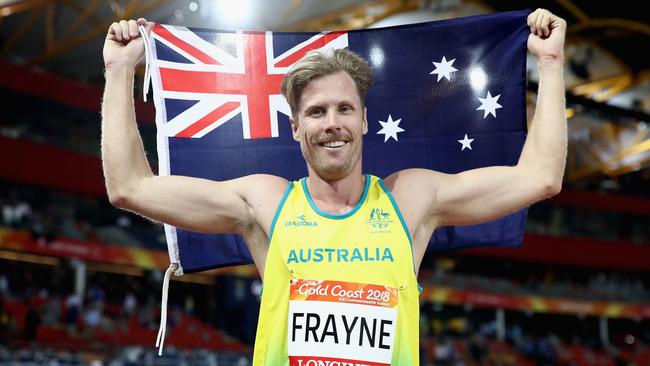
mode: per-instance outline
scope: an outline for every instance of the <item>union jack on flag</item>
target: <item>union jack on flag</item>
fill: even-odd
[[[294,181],[308,174],[298,143],[293,140],[289,121],[290,109],[280,92],[280,84],[289,67],[311,50],[349,48],[368,60],[374,74],[374,84],[366,99],[369,130],[363,141],[363,172],[383,177],[402,169],[419,167],[450,173],[491,165],[516,165],[526,134],[525,90],[526,86],[526,43],[529,31],[525,21],[529,11],[514,11],[388,28],[328,33],[294,33],[221,31],[156,24],[147,47],[156,109],[159,174],[192,176],[220,181],[257,173],[274,174]],[[252,262],[243,238],[235,235],[212,235],[190,232],[165,225],[170,261],[179,264],[184,272],[194,272],[206,269]],[[437,228],[429,246],[433,251],[486,246],[518,246],[522,241],[526,209],[483,225]]]
[[[194,100],[198,102],[160,126],[165,135],[172,137],[201,137],[241,113],[244,139],[278,137],[277,111],[290,116],[289,105],[280,93],[280,84],[289,67],[309,51],[318,49],[323,51],[348,47],[347,32],[338,32],[317,34],[287,50],[276,55],[274,51],[273,32],[247,33],[242,32],[222,33],[211,42],[186,28],[157,24],[151,34],[154,40],[176,52],[176,57],[183,58],[188,61],[170,60],[158,60],[162,95],[166,99]]]

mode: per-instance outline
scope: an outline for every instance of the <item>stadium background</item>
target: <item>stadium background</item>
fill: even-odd
[[[116,19],[144,16],[153,21],[191,26],[269,30],[313,30],[376,27],[525,8],[545,7],[568,20],[566,67],[569,152],[563,193],[531,207],[522,249],[484,249],[426,256],[421,269],[421,361],[425,365],[650,365],[650,131],[650,63],[644,54],[650,45],[650,17],[634,1],[598,2],[575,0],[505,2],[492,0],[477,1],[353,0],[320,1],[280,0],[201,1],[121,0],[0,0],[0,299],[0,364],[23,365],[249,365],[257,318],[261,283],[253,266],[242,266],[173,278],[171,285],[169,326],[164,357],[155,357],[162,275],[169,262],[161,226],[113,208],[107,203],[99,159],[100,101],[103,85],[101,47],[107,26]],[[136,97],[139,128],[155,168],[153,106]],[[534,63],[529,62],[529,109],[534,108],[536,76]],[[136,96],[145,70],[139,69]]]

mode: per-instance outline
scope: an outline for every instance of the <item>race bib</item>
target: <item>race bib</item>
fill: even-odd
[[[288,353],[291,366],[390,366],[396,329],[398,297],[398,289],[385,286],[335,281],[321,281],[296,279],[291,282],[288,321]]]

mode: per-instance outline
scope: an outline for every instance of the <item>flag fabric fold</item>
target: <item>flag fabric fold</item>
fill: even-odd
[[[367,97],[369,131],[363,140],[363,172],[383,177],[405,168],[425,168],[450,173],[486,166],[516,164],[526,136],[526,60],[528,29],[525,19],[530,11],[514,11],[386,28],[322,33],[244,32],[198,29],[156,24],[149,40],[150,68],[156,112],[159,174],[195,176],[219,181],[257,173],[274,174],[294,181],[308,173],[298,145],[292,138],[288,117],[290,110],[280,91],[280,82],[290,66],[311,50],[351,49],[368,60],[374,73],[374,84]],[[253,262],[244,242],[238,235],[215,235],[195,233],[164,225],[171,262],[180,264],[177,274]],[[428,250],[445,251],[470,247],[493,246],[518,246],[522,242],[526,209],[482,225],[438,228],[431,239]]]

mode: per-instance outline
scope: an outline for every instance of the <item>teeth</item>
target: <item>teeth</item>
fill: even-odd
[[[343,141],[333,141],[331,142],[327,142],[322,144],[323,146],[333,148],[342,146],[346,143]]]

